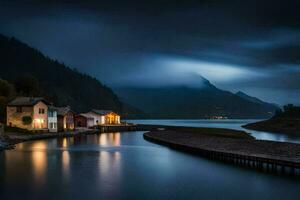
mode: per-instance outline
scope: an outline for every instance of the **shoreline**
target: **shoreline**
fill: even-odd
[[[293,119],[276,118],[272,118],[270,119],[261,121],[247,124],[242,126],[244,128],[250,130],[261,131],[270,132],[276,134],[283,134],[291,137],[295,136],[294,137],[300,136],[300,119],[297,120]]]
[[[4,133],[6,134],[0,137],[4,138],[1,140],[0,138],[0,151],[14,149],[15,145],[23,142],[37,140],[54,138],[67,137],[73,137],[79,135],[83,135],[94,134],[100,131],[96,130],[81,130],[79,131],[60,132],[56,133],[41,133],[27,134],[21,133],[23,134],[17,133]]]
[[[217,160],[245,167],[268,171],[271,172],[281,172],[285,173],[287,172],[296,175],[300,175],[300,144],[294,144],[294,143],[247,139],[229,138],[214,136],[210,136],[192,133],[173,131],[151,131],[143,134],[145,140],[152,142],[182,151],[202,156],[212,160]]]
[[[135,131],[148,131],[167,130],[191,132],[202,134],[208,134],[211,136],[228,137],[248,139],[255,139],[251,135],[245,132],[231,129],[217,128],[194,127],[176,126],[154,125],[139,124],[134,125],[118,126],[101,126],[97,127],[98,129],[79,130],[70,132],[46,133],[34,133],[30,134],[24,133],[6,133],[0,137],[0,150],[13,149],[16,144],[28,141],[44,139],[64,137],[71,137],[79,135],[83,135],[99,133],[119,132],[130,131],[128,132]]]

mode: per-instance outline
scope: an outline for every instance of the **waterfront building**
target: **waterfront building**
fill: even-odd
[[[50,105],[46,100],[40,97],[17,97],[17,98],[10,102],[7,106],[7,126],[23,128],[23,129],[32,130],[43,130],[47,131],[48,129],[48,105]]]
[[[58,107],[57,110],[57,123],[58,131],[63,131],[74,130],[75,126],[74,121],[75,112],[71,110],[70,106],[65,106],[67,107]]]
[[[57,111],[58,109],[56,107],[52,106],[48,106],[48,126],[49,132],[56,132],[58,131],[57,122]]]
[[[90,117],[91,115],[94,119],[94,124],[97,125],[116,125],[120,124],[120,115],[110,110],[98,110],[94,109],[87,113]]]
[[[90,128],[96,125],[94,123],[94,119],[91,115],[87,114],[78,114],[80,115],[75,115],[75,127],[78,128]]]

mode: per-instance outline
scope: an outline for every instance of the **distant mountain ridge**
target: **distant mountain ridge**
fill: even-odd
[[[211,118],[215,116],[219,116],[231,118],[259,118],[257,119],[269,118],[273,116],[278,107],[272,104],[264,102],[255,97],[251,97],[243,93],[234,94],[228,91],[220,90],[203,77],[200,77],[204,79],[204,85],[200,88],[196,88],[185,86],[180,86],[157,88],[145,88],[139,87],[115,88],[114,90],[123,101],[135,106],[142,110],[152,118],[181,118],[185,119],[194,118]]]
[[[262,104],[262,105],[264,104],[268,104],[274,106],[276,106],[276,104],[266,102],[261,100],[256,97],[250,96],[241,91],[239,91],[235,94],[238,96],[245,99],[255,103]]]

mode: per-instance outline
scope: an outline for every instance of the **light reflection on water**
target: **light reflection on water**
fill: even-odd
[[[105,146],[120,146],[120,134],[118,131],[117,133],[113,133],[101,134],[99,138],[99,142],[98,144]]]
[[[46,152],[37,150],[36,150],[32,152],[32,161],[33,169],[36,185],[39,185],[44,183],[45,179],[45,172],[47,165],[47,156]]]
[[[216,162],[180,152],[155,144],[145,141],[142,136],[143,132],[124,132],[120,133],[108,133],[74,137],[25,142],[17,145],[17,149],[0,153],[0,199],[50,199],[160,199],[283,199],[291,199],[300,195],[298,179],[269,175],[250,170],[241,169],[234,166]]]
[[[68,178],[70,173],[70,156],[68,151],[63,151],[62,154],[62,160],[63,174],[65,178]]]

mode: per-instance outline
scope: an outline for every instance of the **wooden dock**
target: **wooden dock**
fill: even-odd
[[[153,142],[171,147],[176,149],[194,153],[213,160],[217,160],[249,168],[275,173],[280,173],[300,176],[300,144],[289,143],[258,140],[229,138],[212,136],[210,136],[192,133],[186,133],[171,131],[155,131],[151,132],[148,132],[143,135],[145,139]]]

